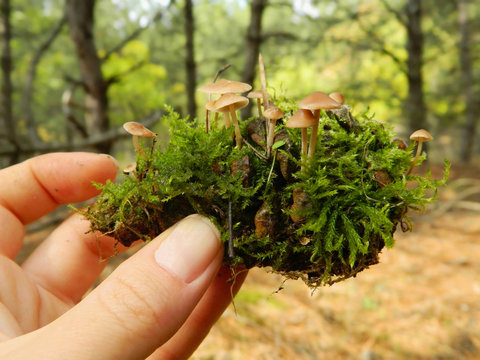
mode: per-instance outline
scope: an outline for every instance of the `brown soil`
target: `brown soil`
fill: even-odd
[[[441,198],[427,216],[414,216],[414,232],[396,232],[396,246],[380,254],[380,263],[361,273],[355,278],[311,292],[302,281],[287,281],[262,269],[252,269],[235,301],[236,309],[230,306],[194,355],[194,360],[279,359],[356,359],[360,360],[395,359],[480,359],[480,211],[463,211],[451,206],[448,212],[435,216],[435,211],[456,197],[460,191],[452,186],[441,190]],[[126,255],[113,260],[102,276],[107,276]],[[27,238],[27,245],[38,241],[39,235]],[[479,186],[480,180],[472,180],[467,186]],[[475,170],[469,177],[480,179],[479,172]],[[461,173],[454,171],[453,178],[461,177]]]

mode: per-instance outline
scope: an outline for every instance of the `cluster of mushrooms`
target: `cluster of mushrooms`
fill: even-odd
[[[215,113],[215,124],[218,118],[218,114],[222,113],[224,117],[225,127],[227,128],[233,125],[235,128],[235,135],[236,145],[241,148],[244,141],[241,134],[236,111],[243,108],[248,105],[249,99],[256,99],[259,117],[263,117],[265,121],[266,138],[265,140],[266,158],[271,156],[273,143],[275,135],[275,126],[276,122],[285,116],[281,109],[277,107],[270,102],[268,93],[264,90],[249,91],[252,89],[251,85],[236,81],[223,79],[206,85],[197,90],[208,94],[208,101],[205,106],[207,111],[206,120],[206,132],[210,130],[209,112]],[[300,128],[302,132],[302,155],[310,157],[313,157],[315,151],[320,115],[320,110],[330,110],[341,109],[345,100],[341,93],[335,92],[328,95],[322,92],[317,91],[312,93],[299,103],[299,110],[286,122],[285,126],[291,128]],[[218,99],[210,101],[210,95],[221,95]],[[309,146],[307,128],[311,128],[310,144]],[[238,94],[249,92],[247,97]]]
[[[208,101],[206,105],[206,131],[210,131],[209,113],[215,113],[215,125],[217,121],[219,113],[223,114],[226,129],[234,124],[235,130],[235,137],[236,145],[241,149],[243,141],[247,143],[242,137],[236,111],[246,107],[251,99],[257,99],[258,116],[265,119],[266,140],[254,139],[257,144],[264,146],[266,153],[266,158],[270,158],[275,135],[275,123],[285,116],[281,109],[277,107],[269,100],[270,96],[264,89],[251,91],[252,86],[241,82],[223,79],[200,87],[198,91],[208,94]],[[285,124],[286,128],[301,128],[301,154],[308,159],[313,157],[315,153],[321,110],[330,111],[337,115],[344,114],[351,118],[349,106],[344,104],[344,97],[339,91],[328,94],[316,90],[299,102],[298,106],[299,110],[289,118]],[[411,134],[410,140],[417,142],[417,150],[407,175],[411,173],[421,153],[423,143],[432,140],[430,133],[424,129],[420,129]],[[396,139],[400,147],[407,149],[406,145],[402,140]],[[219,95],[218,99],[210,100],[211,95]],[[310,141],[308,141],[308,128],[311,128]],[[239,95],[248,92],[247,97]]]

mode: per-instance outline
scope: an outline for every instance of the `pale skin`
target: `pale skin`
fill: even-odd
[[[103,282],[86,296],[84,296],[106,265],[102,258],[107,258],[124,249],[110,237],[87,233],[90,224],[79,215],[73,214],[48,236],[23,264],[17,265],[13,260],[22,246],[26,225],[47,214],[62,204],[86,200],[98,194],[98,190],[91,185],[91,181],[102,182],[114,178],[118,170],[113,160],[105,155],[82,153],[56,153],[37,157],[0,171],[0,359],[103,359],[185,359],[190,356],[231,301],[232,294],[238,290],[244,276],[238,276],[233,287],[226,281],[231,275],[222,265],[223,247],[219,239],[218,231],[207,219],[197,215],[188,217],[158,236],[122,264]]]

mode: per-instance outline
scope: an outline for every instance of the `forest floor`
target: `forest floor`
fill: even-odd
[[[480,207],[480,169],[453,170],[450,185],[441,190],[439,201],[424,215],[413,215],[414,230],[405,234],[397,230],[395,248],[382,252],[380,263],[361,273],[355,278],[327,287],[320,288],[313,292],[301,281],[287,281],[262,269],[252,269],[244,285],[235,299],[235,307],[229,307],[193,356],[193,360],[223,360],[258,359],[262,360],[291,359],[343,359],[347,360],[412,359],[419,360],[480,359]],[[124,257],[119,255],[105,271],[102,277],[107,276]],[[33,247],[41,234],[33,234],[26,239],[27,249]]]

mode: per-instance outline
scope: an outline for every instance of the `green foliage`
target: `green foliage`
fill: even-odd
[[[393,139],[393,133],[390,128],[364,114],[355,119],[349,114],[322,113],[316,152],[312,159],[298,159],[300,140],[297,131],[280,126],[277,132],[289,135],[275,142],[272,158],[266,160],[259,156],[248,146],[234,147],[233,128],[228,129],[213,127],[209,133],[194,122],[188,122],[171,110],[164,120],[170,125],[171,140],[163,151],[145,146],[142,154],[138,154],[135,173],[128,175],[121,184],[109,183],[101,187],[103,191],[98,201],[85,212],[92,222],[92,229],[111,234],[127,246],[139,237],[148,240],[188,214],[199,213],[211,218],[219,228],[224,242],[233,241],[235,256],[225,253],[225,261],[233,265],[268,266],[287,277],[301,278],[312,287],[334,282],[353,276],[365,268],[378,262],[378,254],[384,246],[393,247],[393,234],[398,223],[407,221],[408,208],[421,209],[435,198],[437,187],[444,184],[448,176],[448,162],[443,180],[433,180],[430,176],[406,175],[412,161],[413,145],[403,151]],[[304,199],[302,206],[296,199],[296,195]],[[243,137],[247,137],[245,124],[242,128]],[[287,158],[290,165],[282,168]]]

